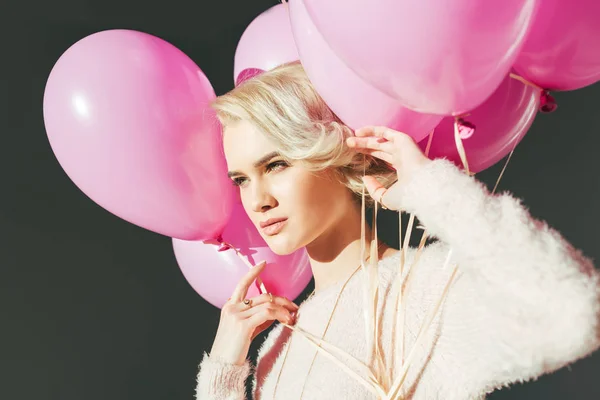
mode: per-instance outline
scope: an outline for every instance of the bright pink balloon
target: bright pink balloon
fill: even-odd
[[[546,89],[557,90],[573,90],[592,84],[600,80],[600,0],[543,0],[533,21],[531,30],[517,59],[514,67],[519,74],[530,81]]]
[[[401,1],[397,0],[290,0],[290,3],[304,1],[315,25],[336,54],[363,79],[402,102],[405,106],[417,111],[448,115],[473,109],[484,101],[499,85],[511,67],[520,49],[536,8],[537,0],[514,0],[492,1],[457,0],[450,1],[430,0]]]
[[[525,135],[533,122],[537,113],[540,102],[540,91],[511,78],[506,77],[494,94],[481,105],[472,111],[464,120],[475,125],[475,131],[471,136],[462,140],[470,171],[479,172],[491,166],[510,153]],[[462,163],[455,144],[454,125],[454,117],[446,117],[435,130],[429,154],[430,159],[445,157],[462,167]],[[425,150],[428,138],[418,144]]]
[[[294,300],[306,287],[312,278],[312,272],[305,249],[300,249],[290,255],[280,256],[271,251],[247,216],[241,203],[236,203],[229,223],[223,232],[222,239],[236,248],[254,265],[266,259],[267,265],[260,275],[266,289],[275,295],[287,297]],[[176,258],[183,274],[188,282],[198,294],[216,307],[221,308],[233,292],[238,282],[248,271],[248,267],[231,248],[218,252],[219,244],[207,244],[200,241],[184,241],[173,238],[173,245]],[[248,293],[248,298],[260,295],[256,280],[250,287]]]
[[[360,78],[334,54],[312,22],[302,1],[291,1],[289,4],[292,29],[303,67],[320,95],[345,124],[355,129],[368,125],[383,125],[407,133],[418,141],[428,134],[441,120],[443,116],[428,114],[423,114],[412,111],[404,107],[396,100],[383,93]]]
[[[244,70],[250,69],[267,71],[287,62],[295,61],[299,59],[292,34],[286,4],[278,4],[263,12],[250,23],[242,35],[236,49],[234,60],[234,82],[239,85],[240,75]]]
[[[216,237],[226,224],[233,203],[234,189],[226,176],[226,165],[222,150],[220,129],[209,106],[215,95],[210,82],[192,60],[174,46],[154,36],[130,30],[109,30],[90,35],[71,46],[59,59],[51,72],[44,93],[44,120],[51,147],[61,166],[70,178],[87,196],[110,212],[134,224],[164,235],[184,239],[206,239]]]

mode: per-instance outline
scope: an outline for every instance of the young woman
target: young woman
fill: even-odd
[[[491,195],[483,185],[444,159],[430,161],[408,135],[382,127],[367,127],[353,132],[339,120],[316,93],[299,63],[290,63],[250,79],[213,103],[224,129],[224,149],[231,179],[240,190],[244,208],[270,247],[276,254],[286,254],[305,246],[309,254],[316,289],[299,307],[287,299],[267,293],[246,300],[247,289],[265,266],[259,264],[242,279],[223,311],[212,350],[201,361],[196,391],[198,399],[245,399],[245,379],[252,373],[254,399],[383,399],[400,372],[407,372],[397,397],[407,399],[480,399],[492,391],[513,382],[528,380],[558,369],[595,351],[599,346],[599,276],[591,262],[544,223],[533,219],[519,201],[507,194]],[[388,209],[412,212],[438,241],[421,250],[410,249],[406,255],[405,275],[396,280],[402,254],[384,245],[377,249],[378,309],[383,367],[377,375],[379,390],[374,390],[329,358],[290,327],[301,328],[371,367],[374,362],[364,316],[364,283],[369,277],[361,267],[361,247],[370,247],[370,232],[361,236],[361,195],[364,184],[370,196]],[[444,290],[453,270],[452,265],[458,266],[446,298],[424,339],[417,340],[421,324]],[[404,341],[399,345],[392,331],[398,312],[394,302],[404,279]],[[256,369],[247,358],[251,341],[276,320],[282,322],[273,328],[259,350]],[[357,364],[346,359],[348,368]]]

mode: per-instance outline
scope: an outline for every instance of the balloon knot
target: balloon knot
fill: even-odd
[[[224,242],[222,237],[220,234],[216,239],[217,243],[218,241],[219,246],[217,250],[219,252],[227,251],[227,250],[231,249],[231,247],[228,243]]]
[[[551,95],[550,94],[548,90],[544,90],[541,92],[540,99],[540,103],[539,110],[543,113],[549,113],[554,112],[557,108],[558,106],[553,96]]]
[[[221,243],[218,248],[217,251],[220,252],[226,251],[231,249],[231,246],[227,245],[228,244]]]
[[[246,68],[239,73],[237,78],[235,84],[236,87],[243,83],[245,81],[263,73],[265,71],[264,70],[256,68]]]
[[[457,118],[456,121],[458,128],[459,135],[461,139],[469,139],[475,132],[475,125],[461,118]]]

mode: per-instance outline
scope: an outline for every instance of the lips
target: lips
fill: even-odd
[[[272,218],[265,221],[260,222],[260,226],[262,231],[265,235],[272,236],[277,234],[283,229],[287,222],[287,218]]]

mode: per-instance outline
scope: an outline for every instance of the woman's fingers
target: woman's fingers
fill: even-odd
[[[273,302],[270,301],[270,296],[266,293],[252,298],[252,307],[248,308],[249,307],[242,304],[246,309],[240,313],[240,317],[245,319],[250,317],[258,311],[264,308],[283,308],[291,312],[296,312],[299,308],[296,304],[284,297],[278,296],[273,296]]]
[[[359,129],[355,131],[355,137],[367,137],[372,136],[387,139],[388,141],[392,141],[401,134],[401,133],[392,129],[388,128],[384,126],[367,126]]]
[[[245,307],[238,315],[240,320],[244,320],[250,328],[253,328],[252,336],[252,340],[259,334],[270,326],[276,319],[284,323],[291,324],[295,323],[295,314],[300,307],[285,297],[277,296],[273,296],[273,300],[271,303],[271,297],[267,292],[256,297],[252,298],[252,307],[248,308],[248,306],[239,303],[240,307]]]
[[[295,318],[291,315],[291,311],[283,306],[268,302],[251,308],[246,312],[249,314],[240,314],[241,317],[248,315],[246,320],[249,326],[253,327],[257,327],[270,320],[278,320],[283,323],[288,324],[292,324]]]
[[[350,148],[359,149],[364,149],[379,150],[383,151],[392,152],[394,148],[394,144],[385,139],[371,136],[372,137],[350,137],[346,139],[346,143]]]
[[[248,289],[264,268],[266,264],[266,261],[263,261],[258,264],[249,270],[246,274],[238,283],[231,297],[234,302],[239,302],[244,300],[247,294]]]

